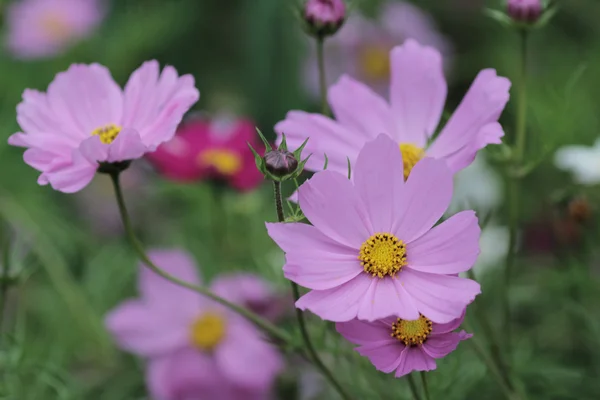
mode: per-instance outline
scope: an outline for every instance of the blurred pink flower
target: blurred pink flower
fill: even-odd
[[[6,19],[8,27],[7,44],[9,49],[19,58],[28,59],[49,57],[59,54],[75,42],[89,36],[98,26],[104,15],[103,11],[98,0],[20,0],[12,3],[7,9]]]
[[[254,189],[262,183],[263,177],[255,165],[254,157],[247,144],[249,141],[255,149],[263,145],[256,136],[254,123],[250,120],[225,118],[218,118],[211,121],[196,119],[183,123],[173,139],[159,147],[157,151],[151,153],[146,156],[160,173],[166,177],[178,181],[188,182],[211,178],[223,178],[233,187],[241,191]]]
[[[463,169],[473,161],[478,150],[491,143],[500,143],[504,132],[498,120],[509,98],[510,81],[506,78],[497,76],[496,71],[492,69],[481,70],[457,109],[436,138],[429,144],[441,119],[447,92],[440,52],[430,47],[422,46],[410,38],[404,45],[394,48],[391,52],[391,75],[389,103],[364,84],[344,75],[329,89],[328,98],[336,121],[322,115],[290,110],[285,119],[275,126],[279,143],[284,132],[289,148],[297,148],[308,137],[305,153],[312,155],[305,167],[314,172],[323,168],[326,153],[328,160],[328,169],[346,174],[348,158],[353,166],[363,145],[382,133],[392,138],[403,154],[405,179],[417,161],[426,156],[444,160],[453,173]]]
[[[300,223],[267,223],[268,233],[286,254],[285,277],[311,290],[296,303],[297,308],[309,310],[325,320],[345,322],[356,318],[371,321],[393,316],[408,320],[418,319],[420,314],[436,322],[445,323],[457,318],[480,291],[479,283],[454,276],[473,267],[479,253],[480,229],[474,211],[463,211],[434,227],[449,206],[452,196],[453,180],[451,171],[439,160],[425,158],[417,163],[408,179],[404,183],[402,156],[393,141],[385,135],[380,135],[360,152],[354,168],[352,181],[344,174],[328,170],[317,173],[299,188],[299,206],[312,225]]]
[[[307,0],[305,7],[305,18],[306,18],[314,23],[323,24],[337,24],[344,20],[346,11],[346,7],[343,0]]]
[[[399,378],[413,371],[428,371],[436,369],[435,359],[443,358],[455,350],[460,342],[473,336],[464,331],[454,332],[463,321],[464,315],[445,324],[440,324],[433,322],[422,316],[416,320],[410,321],[394,318],[387,318],[372,322],[355,320],[336,324],[336,330],[352,343],[359,345],[355,350],[361,355],[367,357],[378,370],[387,373],[395,372],[395,377]]]
[[[289,304],[288,295],[278,294],[268,282],[258,276],[247,273],[234,273],[236,274],[221,275],[214,280],[211,285],[213,292],[234,302],[242,305],[256,313],[270,320],[275,320],[284,314]]]
[[[147,380],[152,396],[158,400],[202,399],[261,400],[267,398],[276,377],[283,367],[282,358],[253,325],[222,306],[192,291],[175,285],[140,265],[139,288],[141,298],[126,301],[108,314],[106,318],[106,326],[122,348],[148,359]],[[196,284],[200,283],[193,260],[183,251],[152,251],[150,257],[161,268],[182,280]],[[236,301],[235,294],[229,290],[220,294],[232,301]]]
[[[67,193],[78,192],[91,181],[101,163],[113,163],[135,159],[150,151],[154,151],[158,145],[171,139],[184,114],[199,99],[199,93],[194,84],[194,79],[190,74],[179,77],[174,67],[166,66],[161,74],[158,62],[148,61],[132,74],[123,91],[113,80],[107,68],[97,64],[86,65],[74,64],[66,71],[58,74],[45,93],[29,89],[23,93],[23,101],[17,106],[17,119],[23,131],[9,137],[9,144],[28,148],[24,155],[25,163],[42,172],[38,180],[41,185],[49,184],[55,189]]]
[[[451,47],[447,40],[438,32],[435,22],[432,18],[419,8],[407,2],[388,1],[381,8],[376,20],[368,19],[358,14],[351,14],[337,34],[325,41],[325,51],[326,73],[327,82],[335,82],[341,75],[346,74],[365,82],[381,95],[387,93],[390,78],[389,59],[389,52],[393,47],[404,43],[406,39],[412,38],[423,44],[435,47],[445,56],[449,56],[451,52]],[[311,40],[311,54],[306,61],[305,73],[307,87],[316,99],[319,95],[318,71],[314,46]]]
[[[533,22],[537,21],[542,13],[543,8],[541,0],[509,0],[507,6],[507,11],[510,16],[515,20],[521,22]]]

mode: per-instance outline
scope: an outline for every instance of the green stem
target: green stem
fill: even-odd
[[[413,396],[414,400],[421,400],[421,398],[417,389],[417,386],[412,375],[413,374],[409,374],[408,373],[407,378],[411,392]]]
[[[2,334],[2,327],[4,319],[4,313],[6,306],[6,301],[8,293],[10,276],[9,278],[10,252],[10,239],[8,233],[4,232],[6,235],[5,239],[2,244],[3,245],[2,254],[2,271],[0,277],[0,338]]]
[[[109,174],[112,180],[119,209],[126,233],[131,245],[143,263],[156,274],[177,285],[197,292],[226,307],[246,318],[271,336],[272,338],[277,339],[284,343],[290,343],[291,339],[287,333],[259,316],[248,310],[224,299],[211,292],[207,288],[189,283],[171,275],[154,264],[147,255],[142,244],[134,233],[125,203],[119,179],[120,172],[113,172]]]
[[[324,46],[325,38],[321,36],[316,38],[317,44],[317,57],[319,76],[319,85],[321,101],[322,110],[322,114],[327,116],[330,115],[329,105],[327,99],[327,88],[326,73],[324,55]]]
[[[509,237],[509,247],[506,259],[506,264],[504,280],[504,317],[505,335],[504,339],[506,352],[509,354],[509,365],[510,367],[511,341],[511,329],[510,288],[516,260],[518,226],[520,215],[519,209],[521,189],[518,177],[509,175],[508,190]],[[521,30],[520,35],[521,63],[518,90],[518,100],[515,132],[516,136],[514,152],[514,163],[511,168],[513,172],[521,169],[524,158],[526,143],[527,117],[527,30]]]
[[[335,389],[342,398],[346,400],[352,399],[351,395],[347,392],[341,384],[323,362],[314,347],[310,338],[302,310],[296,307],[295,310],[296,316],[304,344],[309,356],[314,364]],[[281,182],[273,181],[274,193],[276,209],[278,220],[281,223],[285,222],[285,217],[281,192]],[[298,285],[290,280],[294,301],[297,302],[300,296]]]
[[[429,389],[428,390],[427,378],[427,374],[425,371],[421,371],[420,374],[422,382],[424,393],[425,400],[430,400]]]
[[[483,346],[475,336],[468,341],[473,347],[473,348],[479,357],[486,365],[488,369],[492,374],[495,380],[498,384],[507,400],[518,400],[519,398],[512,392],[510,388],[507,384],[502,374],[494,362],[492,358],[487,355],[485,351]],[[472,328],[467,324],[464,325],[468,331],[472,331]]]

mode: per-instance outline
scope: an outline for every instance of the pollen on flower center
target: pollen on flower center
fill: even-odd
[[[49,13],[43,16],[40,22],[40,24],[44,32],[51,38],[59,40],[70,36],[71,29],[63,16],[53,13]]]
[[[202,315],[194,321],[191,327],[191,340],[194,346],[201,350],[208,351],[212,350],[221,342],[225,335],[226,329],[226,324],[224,318],[217,314],[208,312]]]
[[[414,346],[423,344],[431,333],[432,331],[432,321],[422,315],[418,318],[420,319],[410,321],[398,318],[396,322],[392,324],[392,329],[391,336],[402,342],[407,346]]]
[[[409,175],[413,167],[425,156],[425,151],[421,148],[412,144],[403,143],[399,145],[403,160],[404,174],[404,179],[407,180]]]
[[[359,64],[364,75],[368,79],[374,81],[379,81],[387,79],[390,74],[390,68],[389,49],[383,46],[377,45],[371,45],[373,46],[368,46],[362,49],[359,54]]]
[[[202,167],[212,167],[219,173],[223,175],[229,176],[239,172],[242,167],[242,161],[240,156],[232,151],[221,149],[214,149],[210,150],[207,150],[201,153],[198,157],[198,161]]]
[[[92,133],[92,135],[99,135],[101,142],[105,144],[109,144],[113,142],[121,131],[123,129],[119,126],[114,124],[109,124],[99,128],[95,129]]]
[[[406,247],[404,243],[392,234],[384,233],[375,233],[361,245],[358,258],[365,272],[381,278],[388,276],[394,277],[401,268],[407,264],[406,257]]]

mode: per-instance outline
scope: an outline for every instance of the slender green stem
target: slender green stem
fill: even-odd
[[[484,335],[488,340],[490,347],[491,356],[496,363],[498,368],[502,373],[508,385],[512,388],[512,384],[509,377],[509,372],[506,365],[500,344],[500,341],[485,312],[482,312],[481,304],[475,303],[471,306],[474,311],[475,317],[483,331]],[[470,279],[475,280],[475,276],[472,269],[466,272]]]
[[[4,313],[6,306],[6,299],[7,299],[10,280],[9,272],[10,266],[10,238],[7,232],[3,232],[5,233],[5,238],[2,244],[3,247],[2,252],[2,271],[0,277],[0,337],[2,333],[2,327],[4,319]]]
[[[420,374],[422,382],[424,393],[425,400],[430,400],[430,398],[427,380],[427,374],[425,371],[421,371]]]
[[[316,39],[317,43],[317,57],[319,76],[319,85],[321,101],[322,110],[322,114],[327,116],[330,115],[329,105],[327,99],[327,85],[325,64],[324,55],[324,46],[325,38],[321,36]]]
[[[506,382],[505,379],[492,358],[488,356],[483,346],[480,342],[478,338],[474,336],[468,341],[472,346],[475,351],[479,357],[486,365],[488,369],[491,373],[507,400],[517,400],[520,398],[514,394]],[[472,328],[465,323],[466,330],[472,331]]]
[[[118,205],[126,233],[131,245],[143,263],[156,274],[177,285],[197,292],[226,307],[246,318],[268,334],[273,338],[279,340],[284,343],[291,343],[291,339],[287,333],[259,316],[248,310],[224,299],[211,292],[207,288],[189,283],[171,275],[154,264],[147,255],[142,244],[136,236],[133,230],[122,192],[118,172],[110,173],[113,184]]]
[[[352,399],[352,397],[345,389],[323,362],[314,347],[310,338],[306,325],[303,312],[299,308],[295,308],[296,316],[303,341],[309,356],[314,364],[335,389],[342,398],[346,400]],[[281,192],[281,182],[273,181],[276,210],[279,223],[285,221],[285,217]],[[293,295],[295,303],[297,302],[300,296],[298,284],[290,281]]]
[[[516,260],[518,227],[520,216],[519,210],[521,185],[517,176],[510,174],[508,178],[508,203],[509,225],[509,247],[506,259],[506,264],[504,280],[504,320],[505,332],[504,339],[506,352],[509,354],[509,368],[512,342],[511,339],[511,327],[510,290],[513,272]],[[518,86],[518,99],[515,132],[516,136],[514,151],[514,158],[512,168],[512,172],[521,170],[526,147],[527,114],[527,30],[520,30],[520,38],[521,59]]]
[[[418,391],[416,383],[413,378],[412,374],[408,374],[407,377],[407,381],[408,381],[411,392],[414,399],[415,400],[421,400],[421,398]]]

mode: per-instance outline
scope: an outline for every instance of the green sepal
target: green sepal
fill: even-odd
[[[300,160],[301,158],[301,154],[307,143],[309,139],[310,138],[307,138],[298,149],[296,149],[293,153],[296,159]]]
[[[264,158],[259,155],[257,151],[253,148],[249,141],[248,143],[247,141],[248,146],[252,152],[254,156],[257,169],[264,175],[267,173],[265,164],[264,159]]]
[[[328,158],[325,152],[324,155],[325,161],[324,165],[323,170],[327,170],[328,164]]]
[[[347,157],[347,162],[348,174],[347,176],[349,181],[351,179],[351,175],[352,171],[351,165],[349,157]]]
[[[277,149],[283,151],[288,151],[287,143],[286,141],[286,137],[284,133],[282,133],[282,139],[281,143]]]
[[[258,134],[265,146],[265,153],[272,150],[273,149],[271,145],[265,137],[261,131],[257,126],[256,129],[256,130]]]

